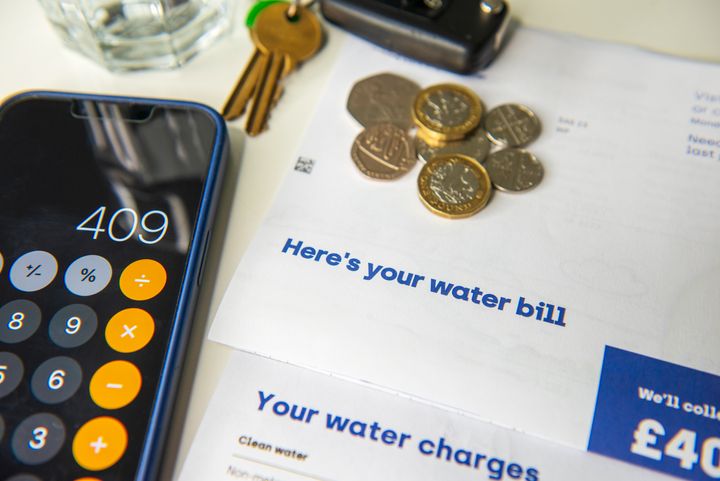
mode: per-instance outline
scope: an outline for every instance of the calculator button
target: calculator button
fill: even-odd
[[[96,255],[89,255],[78,258],[67,269],[64,277],[65,285],[70,292],[79,296],[90,296],[98,293],[104,289],[110,281],[112,276],[112,268],[109,262],[103,257]]]
[[[98,369],[93,376],[90,382],[90,394],[95,404],[105,409],[119,409],[131,403],[139,393],[141,387],[142,381],[141,373],[135,365],[127,361],[121,360],[109,362]]]
[[[154,321],[151,315],[144,310],[137,308],[129,308],[121,311],[114,315],[107,324],[105,331],[105,335],[106,341],[111,348],[118,352],[125,353],[129,353],[137,351],[145,347],[152,337],[155,329]]]
[[[149,259],[142,259],[132,263],[125,268],[120,277],[120,288],[124,295],[133,300],[142,301],[150,299],[154,297],[161,292],[165,285],[167,278],[166,272],[164,268],[159,262]]]
[[[11,344],[19,343],[27,339],[35,333],[39,326],[41,321],[41,312],[39,307],[34,302],[26,300],[16,300],[8,303],[0,308],[0,342]]]
[[[23,363],[17,355],[7,352],[0,352],[0,399],[6,396],[15,390],[18,386],[23,378],[24,370]]]
[[[99,417],[89,421],[80,428],[76,434],[72,446],[73,455],[79,466],[91,471],[99,471],[108,468],[116,463],[123,455],[127,446],[127,431],[122,423],[112,417]]]
[[[34,292],[44,288],[52,282],[56,275],[58,267],[56,259],[50,253],[38,250],[27,253],[23,255],[14,262],[10,270],[10,279],[14,287],[20,291],[29,292]]]
[[[63,402],[73,396],[79,388],[82,381],[82,371],[80,366],[74,359],[67,357],[61,356],[49,359],[42,363],[35,371],[31,380],[31,390],[35,397],[40,401],[47,404],[55,404]]]
[[[42,481],[41,479],[33,475],[25,474],[19,474],[7,479],[6,481]]]
[[[67,348],[72,348],[77,347],[87,342],[96,332],[98,323],[95,311],[87,305],[79,304],[73,304],[62,308],[54,315],[49,324],[48,333],[51,340],[60,347]]]
[[[36,465],[44,463],[53,458],[61,448],[65,440],[65,426],[57,416],[47,413],[38,413],[27,418],[16,428],[11,441],[12,450],[16,458],[21,462],[27,465]]]
[[[0,253],[0,272],[1,274],[4,264],[4,259],[2,253]]]

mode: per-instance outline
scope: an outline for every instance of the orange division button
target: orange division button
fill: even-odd
[[[72,446],[73,455],[76,461],[82,468],[92,471],[98,471],[106,469],[115,464],[123,455],[127,447],[127,431],[121,422],[113,418],[104,416],[92,419],[82,426],[75,435]]]
[[[90,385],[90,394],[93,401],[102,408],[107,409],[118,409],[128,405],[133,401],[140,391],[142,380],[141,373],[135,365],[127,361],[121,360],[112,361],[100,367],[91,378]]]
[[[130,299],[138,301],[142,301],[150,299],[160,293],[166,284],[167,276],[165,269],[159,262],[151,259],[142,259],[129,264],[123,271],[120,277],[120,288],[124,295]]]
[[[143,309],[135,308],[129,308],[121,311],[114,315],[107,324],[105,331],[105,335],[106,341],[111,348],[120,353],[131,353],[139,350],[146,346],[151,339],[154,333],[155,327],[154,321],[151,315]]]

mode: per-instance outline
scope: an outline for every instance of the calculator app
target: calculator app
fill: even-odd
[[[216,130],[205,112],[173,106],[130,105],[96,100],[72,100],[60,97],[41,100],[26,97],[0,116],[0,481],[134,480],[152,414],[152,410],[184,280],[183,276]]]

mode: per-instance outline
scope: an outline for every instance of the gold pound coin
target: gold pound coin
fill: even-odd
[[[439,84],[427,88],[421,91],[416,98],[413,107],[413,118],[424,138],[442,142],[462,139],[479,125],[483,112],[483,106],[479,97],[471,90],[461,85],[453,84]]]
[[[365,129],[356,137],[351,150],[351,156],[355,164],[362,173],[374,179],[385,180],[392,180],[401,176],[410,170],[416,164],[416,156],[413,142],[409,137],[407,132],[401,128],[391,123],[382,123],[373,125]]]
[[[432,158],[421,169],[418,179],[418,186],[420,198],[427,208],[438,215],[449,218],[462,218],[471,216],[480,211],[487,203],[491,195],[492,187],[489,175],[483,166],[473,158],[460,154],[443,154]]]
[[[437,136],[437,134],[427,130],[421,127],[419,127],[416,132],[416,136],[429,146],[439,148],[447,145],[451,142],[456,142],[451,140],[446,140],[442,138]]]

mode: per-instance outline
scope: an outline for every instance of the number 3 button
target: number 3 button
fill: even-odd
[[[57,416],[47,413],[39,413],[26,418],[15,430],[11,443],[13,452],[18,460],[27,465],[36,465],[44,463],[53,458],[61,448],[65,439],[65,426]]]
[[[78,363],[74,360],[68,357],[61,356],[52,358],[42,363],[36,370],[32,377],[31,384],[31,389],[35,397],[40,401],[47,404],[55,404],[60,403],[70,398],[78,389],[82,381],[82,372]]]

